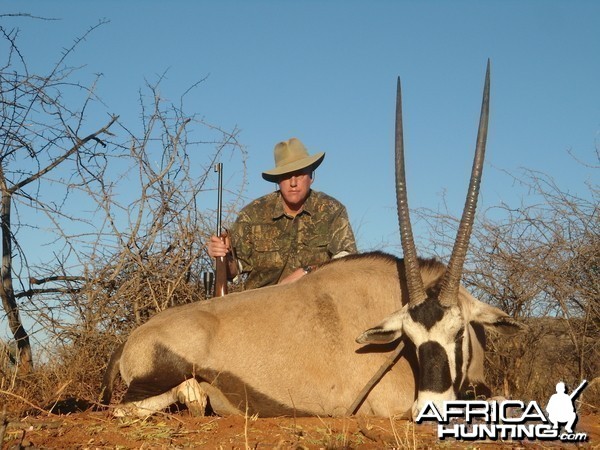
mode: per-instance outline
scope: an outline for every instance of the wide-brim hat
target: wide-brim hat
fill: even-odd
[[[277,182],[279,178],[283,175],[310,167],[314,170],[320,165],[324,158],[325,152],[320,152],[313,155],[309,155],[308,151],[299,139],[295,138],[288,139],[290,140],[280,142],[275,146],[274,151],[275,168],[262,173],[263,178],[268,181]]]

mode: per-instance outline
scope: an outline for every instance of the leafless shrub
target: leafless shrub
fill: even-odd
[[[160,94],[162,76],[139,92],[140,123],[130,124],[108,114],[107,125],[84,138],[79,136],[89,117],[98,117],[95,92],[96,85],[87,88],[70,79],[78,71],[66,65],[66,60],[83,38],[67,49],[48,75],[31,75],[17,45],[18,30],[8,31],[0,27],[9,50],[6,64],[0,71],[3,130],[1,139],[0,177],[3,199],[3,284],[0,290],[17,346],[3,345],[0,363],[2,382],[0,400],[44,409],[61,397],[79,397],[94,402],[102,372],[112,350],[129,330],[158,311],[177,304],[201,300],[206,296],[200,274],[213,268],[203,246],[215,227],[216,179],[212,172],[216,161],[226,159],[236,166],[236,174],[225,209],[224,223],[230,221],[243,200],[241,195],[246,182],[244,149],[237,140],[238,130],[226,131],[185,110],[185,95],[202,85],[196,82],[175,104]],[[20,238],[23,230],[35,230],[49,239],[48,260],[33,265]],[[19,213],[14,221],[5,219],[13,206],[34,211],[45,220],[34,223],[24,221]],[[73,88],[84,93],[80,108],[65,104],[64,90]],[[27,333],[20,317],[33,324]],[[31,352],[29,338],[33,336],[36,353]],[[7,258],[18,255],[18,265]]]
[[[204,244],[212,230],[214,221],[212,209],[202,213],[197,206],[198,196],[207,195],[205,184],[212,172],[213,161],[229,152],[242,151],[233,134],[222,132],[223,140],[209,146],[212,150],[205,156],[209,161],[200,175],[191,176],[190,148],[205,144],[191,143],[185,139],[185,131],[194,121],[182,117],[178,109],[160,111],[159,116],[147,121],[147,126],[161,125],[157,130],[144,128],[144,139],[139,139],[130,134],[129,156],[120,155],[120,162],[129,161],[128,170],[136,173],[136,182],[127,184],[128,196],[125,203],[119,201],[107,167],[102,179],[85,179],[87,172],[80,170],[82,191],[97,202],[97,216],[104,215],[91,241],[81,236],[63,235],[81,265],[81,278],[74,282],[70,277],[64,285],[69,294],[38,295],[34,298],[35,308],[29,311],[37,320],[51,344],[47,349],[53,363],[45,366],[46,370],[62,370],[64,376],[68,373],[71,386],[63,392],[90,400],[96,395],[102,372],[114,348],[130,330],[161,310],[175,305],[202,300],[207,297],[201,279],[202,272],[213,270],[205,253]],[[156,154],[151,154],[152,132],[158,132],[162,144]],[[65,273],[69,270],[62,262],[49,269],[51,274]],[[160,110],[162,99],[154,94],[153,114]],[[119,173],[119,178],[124,179],[130,175]],[[161,157],[161,163],[155,164],[156,156]],[[156,85],[150,88],[156,95]],[[236,208],[233,202],[228,209]]]

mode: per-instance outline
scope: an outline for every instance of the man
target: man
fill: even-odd
[[[211,257],[227,256],[236,262],[230,265],[231,278],[241,272],[247,274],[245,288],[249,289],[294,281],[309,272],[315,266],[325,262],[357,251],[353,232],[350,225],[345,207],[337,200],[325,194],[311,189],[314,171],[324,159],[324,152],[309,155],[303,144],[296,137],[276,144],[274,150],[275,168],[262,173],[264,179],[278,184],[279,190],[259,198],[243,208],[233,226],[225,243],[218,236],[212,236],[208,244],[208,252]]]

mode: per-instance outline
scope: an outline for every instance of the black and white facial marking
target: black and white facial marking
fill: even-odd
[[[404,318],[403,330],[406,335],[415,345],[419,362],[418,389],[416,408],[420,409],[427,400],[449,400],[456,399],[467,370],[468,352],[469,346],[464,332],[466,324],[461,310],[458,304],[450,306],[442,305],[437,296],[430,296],[423,302],[407,309],[407,313]]]
[[[467,373],[467,367],[470,356],[469,351],[468,333],[465,333],[466,322],[458,302],[451,306],[442,305],[437,296],[430,296],[424,301],[411,307],[406,305],[378,326],[366,331],[356,341],[360,343],[373,342],[389,342],[403,335],[410,339],[415,346],[419,365],[417,399],[415,406],[417,412],[428,401],[439,401],[456,399]]]

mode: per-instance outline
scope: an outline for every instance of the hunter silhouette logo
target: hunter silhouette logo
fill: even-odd
[[[553,425],[553,429],[559,429],[559,423],[566,423],[565,430],[568,433],[573,434],[573,427],[577,420],[577,415],[575,409],[574,400],[580,393],[587,384],[587,380],[585,380],[569,395],[565,393],[565,384],[562,382],[557,383],[556,388],[556,394],[553,394],[550,398],[546,410],[548,413],[548,417]]]
[[[438,424],[438,439],[452,438],[462,440],[498,440],[559,440],[565,442],[578,442],[587,441],[588,437],[586,433],[574,433],[574,427],[577,421],[577,416],[574,401],[588,383],[584,380],[570,395],[566,393],[565,383],[559,382],[556,386],[556,393],[551,396],[546,407],[547,415],[535,400],[526,404],[519,400],[493,401],[445,401],[440,405],[430,401],[421,409],[416,419],[416,423],[435,420]],[[565,424],[564,432],[560,432],[560,424]]]

